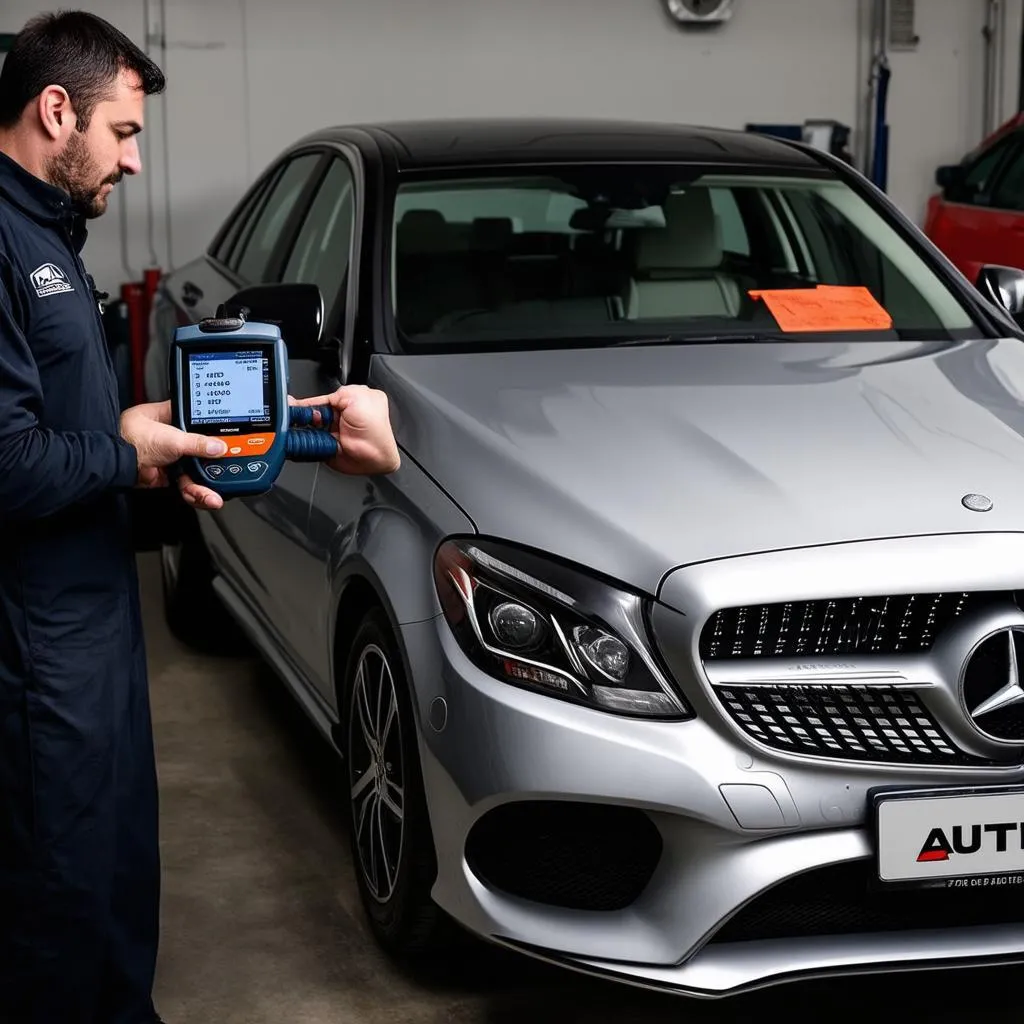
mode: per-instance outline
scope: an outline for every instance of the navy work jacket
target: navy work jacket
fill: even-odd
[[[3,743],[3,718],[24,702],[26,686],[34,709],[77,736],[96,708],[88,709],[89,694],[108,692],[112,674],[129,673],[142,645],[136,572],[127,494],[137,481],[136,450],[120,438],[117,387],[94,286],[79,257],[86,235],[84,222],[74,214],[67,194],[42,181],[0,152],[0,739]],[[97,676],[106,676],[104,687],[89,686]]]

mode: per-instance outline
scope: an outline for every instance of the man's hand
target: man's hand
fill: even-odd
[[[125,409],[120,418],[120,435],[136,448],[139,471],[138,486],[144,488],[168,486],[168,479],[165,469],[185,456],[217,457],[227,453],[228,446],[220,439],[182,431],[171,424],[171,403],[167,401],[158,403],[148,403]],[[214,491],[196,484],[183,475],[178,484],[185,501],[194,507],[214,509],[222,507],[224,501]]]
[[[392,473],[400,467],[400,457],[390,421],[388,399],[383,391],[362,385],[340,386],[333,394],[297,400],[289,397],[289,405],[314,406],[330,405],[336,414],[329,431],[338,441],[338,454],[324,464],[337,472],[354,475],[375,475]],[[320,425],[317,414],[314,425]]]

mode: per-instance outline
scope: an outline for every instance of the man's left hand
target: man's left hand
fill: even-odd
[[[126,428],[126,423],[135,425],[128,432],[134,443],[138,441],[137,435],[145,432],[150,442],[149,447],[164,451],[175,444],[179,445],[181,454],[186,454],[187,442],[204,440],[186,434],[172,425],[172,408],[169,399],[162,402],[148,403],[125,410],[121,417],[122,433]],[[179,489],[185,501],[194,508],[217,509],[223,507],[223,499],[213,490],[195,483],[183,474],[178,481]],[[145,453],[140,452],[141,459],[136,486],[143,489],[160,488],[168,486],[170,482],[166,464],[163,459],[157,460],[161,464],[154,464]],[[190,454],[200,454],[197,450]]]

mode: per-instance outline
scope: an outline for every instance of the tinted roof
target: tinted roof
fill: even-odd
[[[444,120],[384,123],[360,126],[394,149],[400,164],[406,168],[469,164],[620,159],[702,161],[790,168],[794,170],[822,169],[814,155],[773,138],[739,131],[655,123],[583,119],[540,119],[524,120],[492,119],[484,120]]]

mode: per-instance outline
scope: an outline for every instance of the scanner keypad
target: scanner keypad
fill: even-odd
[[[215,482],[227,476],[231,479],[257,480],[264,476],[268,468],[268,464],[260,460],[239,461],[229,458],[215,459],[199,463],[206,478]]]

